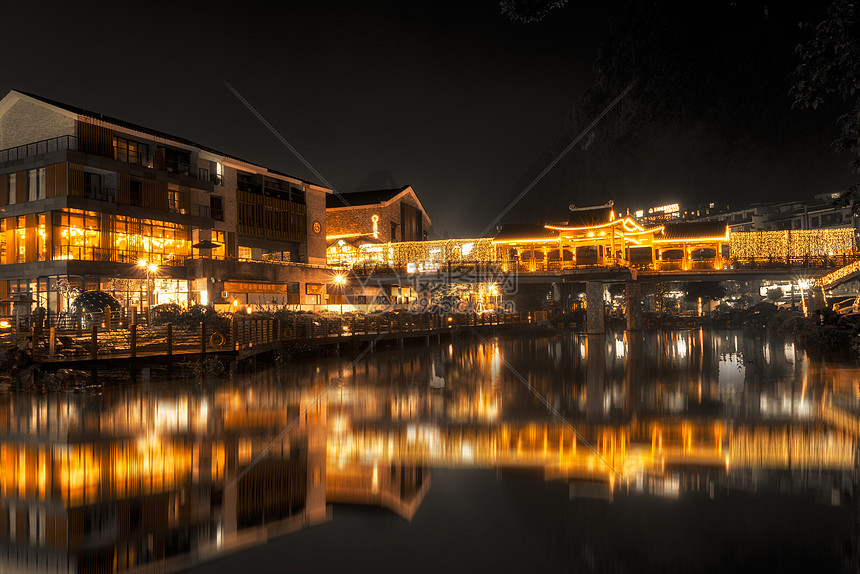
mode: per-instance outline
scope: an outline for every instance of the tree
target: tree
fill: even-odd
[[[500,4],[501,12],[512,20],[528,23],[537,22],[543,19],[552,9],[564,6],[568,0],[500,0]]]
[[[783,289],[780,287],[775,287],[767,290],[767,299],[774,303],[778,302],[783,296]]]
[[[834,0],[825,13],[825,17],[814,29],[814,38],[796,47],[799,63],[794,73],[795,83],[789,92],[794,97],[794,107],[817,110],[820,105],[835,99],[840,100],[843,111],[836,122],[840,132],[832,144],[835,152],[853,154],[852,163],[855,173],[860,173],[860,44],[857,40],[860,36],[860,11],[851,0]],[[856,217],[860,212],[860,191],[857,182],[847,188],[834,203],[834,207],[843,208],[847,206]]]
[[[726,293],[725,287],[719,282],[709,282],[702,281],[698,282],[689,282],[684,284],[685,299],[692,302],[697,301],[700,297],[703,301],[720,299],[724,297]]]
[[[570,111],[564,133],[522,177],[520,189],[532,181],[622,93],[627,94],[533,187],[528,200],[518,207],[511,220],[555,220],[569,203],[594,204],[596,198],[613,198],[618,206],[641,207],[676,202],[696,204],[707,198],[719,198],[727,203],[775,200],[807,193],[810,188],[839,188],[850,182],[828,150],[830,107],[815,114],[801,114],[793,109],[787,79],[798,64],[794,49],[809,33],[797,27],[798,21],[817,19],[831,0],[773,4],[765,0],[742,2],[709,1],[683,4],[666,0],[641,1],[625,0],[615,4],[595,61],[593,81]]]
[[[824,103],[835,98],[840,99],[845,107],[837,122],[841,132],[833,144],[835,152],[849,152],[854,155],[853,164],[855,170],[860,171],[860,41],[860,23],[858,19],[860,12],[852,0],[834,0],[827,10],[824,19],[816,25],[814,37],[796,48],[799,59],[799,63],[795,71],[795,83],[790,92],[794,99],[794,107],[816,109]]]

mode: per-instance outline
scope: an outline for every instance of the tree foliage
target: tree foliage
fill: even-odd
[[[797,24],[820,17],[829,0],[781,4],[757,0],[734,2],[710,0],[687,4],[665,0],[646,2],[627,0],[617,4],[594,64],[594,79],[572,107],[563,136],[522,177],[523,186],[532,180],[633,81],[636,85],[534,188],[514,218],[555,220],[569,203],[592,204],[611,198],[619,205],[634,208],[673,202],[693,204],[718,198],[727,202],[767,201],[808,194],[810,189],[827,189],[847,185],[849,175],[829,152],[828,120],[836,118],[830,106],[821,107],[814,116],[793,111],[788,79],[797,64],[794,49],[809,32]]]
[[[796,47],[799,63],[795,71],[795,82],[790,92],[796,107],[816,109],[827,101],[835,98],[841,101],[844,110],[838,118],[839,135],[832,145],[837,152],[848,152],[854,155],[853,163],[855,170],[860,171],[860,20],[860,11],[852,0],[834,0],[827,10],[824,19],[814,27],[814,37]]]
[[[783,297],[784,293],[781,287],[777,286],[777,287],[772,288],[767,291],[767,298],[774,303],[778,301]]]
[[[500,0],[500,4],[501,12],[512,20],[527,23],[537,22],[543,19],[551,10],[564,6],[568,0]]]
[[[686,301],[696,301],[700,298],[703,300],[714,300],[723,298],[726,294],[726,290],[722,283],[716,282],[698,281],[700,282],[689,282],[684,284],[684,294]]]

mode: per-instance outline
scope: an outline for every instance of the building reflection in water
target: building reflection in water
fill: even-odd
[[[789,343],[727,331],[689,331],[468,341],[432,348],[371,355],[353,366],[335,359],[242,375],[217,383],[109,387],[100,396],[8,394],[0,397],[0,569],[4,572],[108,572],[130,570],[157,563],[163,572],[177,569],[329,519],[333,503],[378,505],[411,520],[430,488],[430,467],[540,468],[546,480],[568,481],[571,497],[655,496],[676,498],[691,490],[715,499],[739,491],[811,492],[823,503],[840,505],[853,495],[856,440],[860,426],[854,390],[856,368],[813,361]],[[556,418],[518,378],[530,383],[565,421]],[[316,396],[346,367],[343,379],[317,402]],[[445,380],[442,388],[430,384],[435,377]]]

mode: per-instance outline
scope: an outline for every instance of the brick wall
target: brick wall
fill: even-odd
[[[75,120],[71,118],[26,100],[18,100],[0,119],[0,150],[20,145],[65,135],[75,135]]]
[[[305,185],[306,194],[307,214],[306,222],[307,226],[307,262],[313,264],[326,264],[326,248],[327,220],[325,207],[327,194],[310,186]],[[314,222],[319,222],[320,228],[318,233],[313,229]]]
[[[382,241],[389,241],[394,242],[401,241],[401,203],[405,203],[420,210],[422,208],[412,194],[407,194],[385,206],[379,204],[368,206],[359,206],[351,208],[328,209],[326,214],[327,224],[327,235],[332,236],[340,236],[350,234],[372,234],[373,228],[372,216],[378,215],[378,239]],[[423,214],[423,230],[428,232],[430,225],[430,219]],[[392,238],[391,227],[392,222],[396,223],[395,234]]]

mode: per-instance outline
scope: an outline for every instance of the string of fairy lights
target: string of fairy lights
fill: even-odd
[[[860,271],[860,260],[858,260],[839,268],[832,272],[820,278],[816,282],[816,286],[827,288],[831,285],[859,271]]]
[[[839,229],[795,230],[730,233],[729,241],[731,257],[737,259],[760,258],[770,258],[823,257],[852,253],[855,249],[854,228],[837,228]]]
[[[393,243],[349,242],[335,243],[328,249],[329,264],[359,264],[363,262],[375,262],[400,267],[416,264],[428,265],[474,261],[503,262],[508,258],[508,246],[496,243],[493,238],[453,239]],[[776,259],[808,257],[829,257],[853,253],[855,249],[853,228],[748,232],[734,232],[729,234],[730,257],[735,259],[768,258]],[[545,239],[557,248],[557,239]]]

